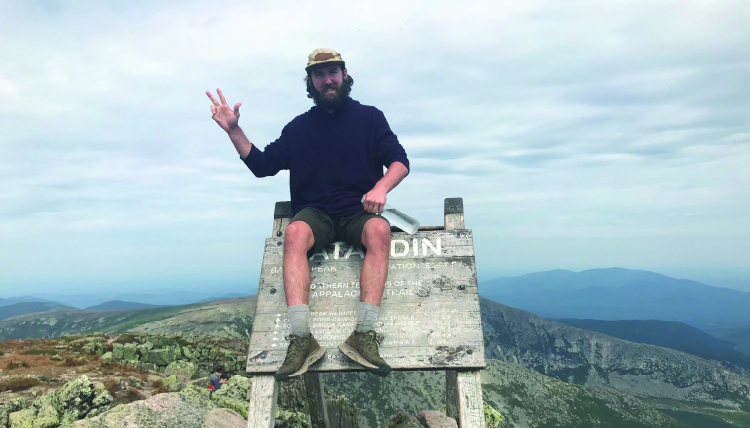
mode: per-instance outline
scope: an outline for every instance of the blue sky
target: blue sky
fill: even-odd
[[[429,225],[442,224],[443,198],[464,197],[467,227],[474,229],[479,280],[549,269],[577,270],[615,266],[642,269],[750,290],[750,29],[750,3],[740,1],[392,2],[334,4],[309,2],[126,2],[8,2],[0,4],[0,235],[0,297],[28,294],[110,291],[158,292],[182,288],[253,292],[257,287],[263,240],[270,234],[274,201],[288,199],[288,174],[257,180],[240,161],[225,133],[213,122],[205,92],[220,87],[231,105],[242,101],[240,124],[252,142],[262,147],[276,138],[287,121],[311,107],[302,82],[307,54],[319,46],[340,51],[355,82],[352,97],[382,110],[409,154],[412,174],[389,196],[389,202]]]

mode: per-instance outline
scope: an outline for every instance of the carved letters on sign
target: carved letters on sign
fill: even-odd
[[[442,368],[480,368],[485,366],[472,237],[470,229],[421,231],[413,235],[393,232],[388,275],[376,329],[384,338],[380,348],[382,357],[396,369]],[[337,345],[348,337],[354,327],[356,305],[360,295],[360,272],[364,255],[362,251],[342,242],[337,242],[309,258],[311,278],[310,292],[311,332],[326,349],[325,357],[311,367],[311,371],[357,370],[362,369],[338,351]],[[269,238],[266,242],[259,291],[259,296],[248,358],[248,371],[256,373],[275,372],[283,361],[288,343],[284,338],[289,332],[283,284],[283,239]]]

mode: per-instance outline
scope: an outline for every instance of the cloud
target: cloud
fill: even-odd
[[[256,246],[268,235],[273,201],[288,199],[287,174],[259,181],[242,165],[224,133],[212,121],[204,91],[221,87],[231,104],[242,101],[240,122],[252,142],[262,148],[277,137],[284,124],[310,107],[302,81],[306,56],[314,47],[327,46],[341,51],[355,80],[352,96],[383,111],[409,154],[413,172],[390,197],[392,203],[430,224],[442,223],[442,198],[463,196],[469,225],[475,230],[480,271],[493,272],[508,266],[576,268],[606,265],[641,266],[646,259],[658,264],[747,265],[750,162],[750,88],[745,83],[750,66],[750,6],[731,1],[647,2],[467,2],[417,2],[355,3],[332,9],[308,2],[225,2],[220,9],[197,2],[122,3],[60,2],[11,3],[0,6],[0,152],[0,268],[5,272],[0,287],[30,279],[33,263],[46,263],[74,282],[96,261],[102,268],[97,275],[126,276],[144,265],[149,274],[169,277],[189,254],[180,231],[208,241],[217,236],[226,247],[191,259],[195,273],[207,276],[230,265],[260,263],[259,249],[237,254],[248,239]],[[108,263],[106,257],[121,257],[128,248],[129,268]],[[152,263],[157,246],[163,270]],[[684,256],[686,242],[693,246],[696,255]],[[65,242],[81,242],[73,254]],[[503,241],[528,250],[514,252]],[[53,278],[36,283],[52,287]],[[244,231],[232,239],[233,227]]]

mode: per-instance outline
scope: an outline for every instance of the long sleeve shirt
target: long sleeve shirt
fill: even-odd
[[[306,207],[315,208],[335,218],[353,214],[362,210],[361,198],[384,176],[383,168],[397,161],[409,168],[409,163],[405,151],[390,128],[382,112],[375,107],[363,105],[352,99],[347,100],[332,114],[317,106],[298,116],[284,127],[279,138],[262,151],[253,144],[250,153],[243,160],[256,177],[273,176],[283,169],[290,170],[290,192],[293,215]]]

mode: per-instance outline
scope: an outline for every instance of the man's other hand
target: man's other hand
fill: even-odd
[[[218,123],[221,128],[227,132],[229,132],[238,126],[238,120],[240,115],[239,110],[241,103],[235,105],[233,110],[229,107],[223,94],[219,88],[216,89],[221,102],[217,101],[209,91],[205,91],[207,95],[214,104],[210,106],[212,114],[212,118]]]
[[[364,195],[364,200],[362,203],[365,211],[378,214],[382,213],[386,202],[387,194],[387,190],[383,188],[376,185],[374,188]]]

